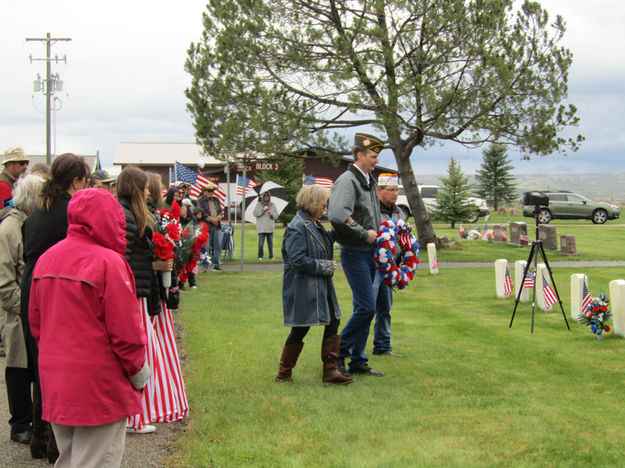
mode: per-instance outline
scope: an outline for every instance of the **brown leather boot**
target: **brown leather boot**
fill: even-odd
[[[293,382],[292,375],[292,370],[295,366],[304,344],[304,343],[285,345],[283,349],[279,365],[279,371],[275,379],[276,382]]]
[[[340,384],[344,385],[354,382],[354,377],[346,377],[337,370],[337,362],[339,357],[340,341],[340,335],[335,335],[323,341],[322,342],[321,358],[323,362],[323,384],[327,386],[335,384]]]

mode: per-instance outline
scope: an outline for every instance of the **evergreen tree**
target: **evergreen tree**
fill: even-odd
[[[460,164],[452,157],[448,167],[448,176],[445,178],[440,178],[444,188],[437,192],[437,202],[436,207],[433,211],[433,217],[438,220],[451,223],[451,228],[454,228],[456,222],[462,222],[470,220],[473,216],[475,211],[475,207],[473,203],[469,201],[469,178],[463,174]]]
[[[477,171],[477,193],[483,198],[487,199],[492,205],[495,212],[497,212],[500,202],[513,200],[516,196],[516,188],[514,182],[514,177],[510,174],[514,167],[509,163],[511,162],[506,153],[506,148],[502,145],[492,144],[483,151],[483,161],[481,165],[481,169]]]

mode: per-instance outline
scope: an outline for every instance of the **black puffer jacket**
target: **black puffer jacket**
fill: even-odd
[[[152,254],[148,241],[151,233],[148,227],[144,236],[140,238],[138,234],[138,228],[136,219],[132,211],[130,202],[125,197],[119,200],[124,212],[126,220],[126,236],[127,244],[125,257],[129,264],[135,277],[137,297],[151,297],[153,285]]]

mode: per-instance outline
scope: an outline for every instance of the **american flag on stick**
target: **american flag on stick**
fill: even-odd
[[[558,301],[557,297],[555,293],[551,287],[548,281],[546,279],[544,274],[542,278],[543,282],[543,292],[545,300],[545,308],[548,309],[554,304]]]
[[[243,178],[241,175],[237,175],[237,181],[236,190],[235,194],[238,196],[242,196],[243,194]],[[250,178],[246,178],[246,195],[249,195],[252,188],[258,185],[258,183],[254,181],[254,180]]]
[[[437,255],[436,257],[435,255],[432,261],[432,269],[437,269],[439,268],[439,264],[437,259]]]
[[[304,175],[304,185],[317,185],[321,186],[325,188],[332,189],[333,183],[332,179],[327,178],[310,176],[311,175]]]
[[[588,307],[592,302],[592,298],[589,292],[586,282],[585,278],[583,282],[582,294],[581,313],[584,314]]]
[[[504,281],[504,296],[508,298],[511,294],[513,290],[513,284],[509,269],[507,265],[506,266]]]
[[[532,270],[528,270],[527,274],[524,280],[523,287],[524,288],[532,288],[534,287],[535,279],[535,274]]]

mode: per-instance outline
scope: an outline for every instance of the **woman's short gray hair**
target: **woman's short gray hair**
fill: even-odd
[[[37,205],[40,196],[41,196],[44,180],[44,179],[34,174],[30,174],[19,180],[18,184],[14,190],[13,203],[15,207],[27,214],[31,213]]]
[[[297,207],[309,214],[316,214],[321,207],[326,203],[329,198],[329,191],[328,189],[318,185],[304,185],[297,194],[296,201]]]

